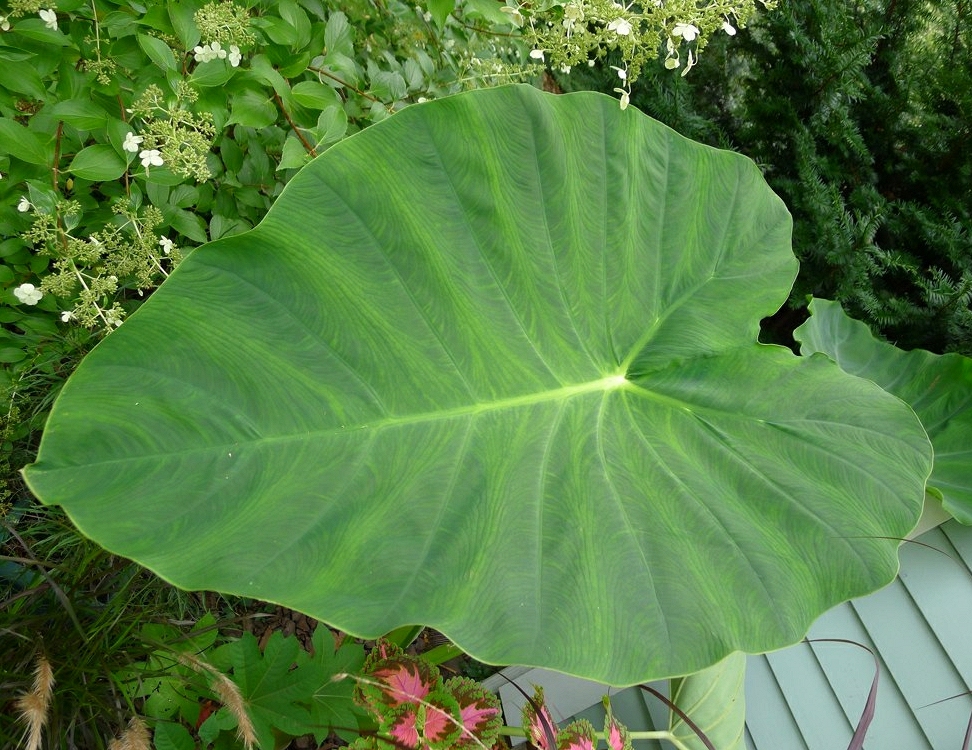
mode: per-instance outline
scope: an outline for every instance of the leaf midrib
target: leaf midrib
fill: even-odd
[[[167,451],[163,453],[143,453],[136,456],[127,456],[81,465],[88,468],[150,459],[189,455],[201,452],[220,451],[258,444],[282,443],[295,440],[305,440],[317,436],[337,434],[341,432],[382,430],[390,427],[403,426],[479,415],[484,413],[565,400],[588,393],[606,392],[622,388],[631,389],[638,387],[622,375],[617,374],[586,382],[538,392],[440,410],[416,413],[395,417],[386,417],[373,421],[348,426],[342,425],[325,429],[286,435],[268,436],[248,440],[192,447],[179,451]],[[43,473],[51,474],[61,470],[77,469],[79,465],[70,465],[47,470]]]

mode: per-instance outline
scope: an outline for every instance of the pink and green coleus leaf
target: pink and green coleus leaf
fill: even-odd
[[[459,707],[454,698],[443,690],[429,695],[419,703],[404,703],[392,710],[388,720],[381,728],[381,734],[385,735],[399,747],[415,748],[425,750],[446,750],[455,746],[461,731],[459,716]]]
[[[407,703],[416,704],[426,697],[434,688],[437,681],[437,676],[433,676],[430,669],[423,663],[407,659],[394,659],[389,661],[379,669],[372,673],[371,677],[382,684],[381,689],[386,703],[397,706]]]
[[[385,733],[399,746],[410,748],[419,748],[418,714],[416,705],[410,704],[404,704],[394,711]]]
[[[484,688],[478,683],[468,678],[459,677],[448,680],[445,684],[445,689],[454,697],[458,704],[462,728],[461,735],[455,746],[465,746],[471,744],[492,746],[496,740],[502,723],[500,703],[498,697]]]
[[[443,690],[428,696],[419,709],[419,721],[422,736],[428,746],[434,750],[445,750],[454,746],[461,734],[462,728],[460,717],[460,707],[453,696]]]
[[[431,693],[441,688],[442,681],[438,669],[428,662],[407,655],[398,647],[382,640],[368,656],[355,695],[356,701],[374,714],[383,723],[388,710],[406,704],[419,704]]]
[[[605,721],[604,735],[608,746],[608,750],[632,750],[631,742],[628,730],[624,725],[620,724],[610,711],[609,711]]]
[[[534,685],[534,697],[528,700],[523,709],[523,726],[532,745],[540,750],[557,750],[557,736],[558,728],[544,702],[544,695],[542,687]]]
[[[594,728],[589,721],[581,719],[570,723],[557,734],[557,750],[594,750],[596,743],[596,736]]]

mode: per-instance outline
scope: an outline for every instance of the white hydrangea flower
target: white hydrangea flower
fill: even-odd
[[[32,284],[26,283],[14,288],[13,293],[22,304],[31,305],[35,305],[43,298],[43,292]]]
[[[686,76],[691,69],[694,65],[696,61],[691,50],[688,52],[688,56],[687,63],[685,69],[681,73],[682,77]]]
[[[614,32],[619,36],[627,36],[631,34],[633,27],[629,20],[624,18],[616,18],[608,24],[607,29]]]
[[[209,44],[201,46],[197,46],[193,48],[194,58],[197,63],[205,63],[217,59],[219,55]]]
[[[228,52],[222,48],[219,42],[215,41],[210,44],[211,51],[215,58],[222,59],[226,59],[228,55]]]
[[[519,8],[516,8],[507,6],[499,7],[500,12],[506,13],[511,16],[512,21],[514,25],[518,26],[522,25],[525,19]]]
[[[228,59],[232,67],[238,67],[242,59],[241,49],[236,45],[231,45],[229,50]]]
[[[614,91],[620,95],[620,109],[623,111],[629,106],[630,102],[630,92],[624,89],[619,88],[615,88]]]
[[[163,160],[159,150],[155,149],[144,150],[139,153],[139,157],[143,166],[147,167],[152,166],[163,166]]]
[[[698,37],[700,30],[695,26],[691,24],[681,23],[676,23],[672,33],[673,36],[682,38],[686,41],[690,42],[694,40]]]
[[[544,51],[539,49],[534,49],[529,52],[529,57],[533,59],[543,61],[544,59]]]
[[[616,66],[609,66],[616,71],[619,78],[623,81],[627,81],[627,70]]]
[[[139,153],[139,157],[141,161],[142,166],[146,168],[146,175],[148,175],[150,165],[151,166],[162,166],[164,162],[158,149],[152,149],[148,150],[144,150]]]
[[[30,201],[26,196],[22,196],[19,201],[17,206],[17,210],[22,213],[30,211],[33,207]]]
[[[144,137],[137,135],[133,132],[129,132],[126,136],[122,146],[124,150],[131,153],[137,153],[139,150],[139,144],[143,143]]]
[[[62,311],[60,317],[61,321],[65,323],[69,321],[74,317],[74,313],[71,311]]]
[[[0,30],[5,31],[9,31],[11,27],[8,16],[0,16]]]
[[[736,28],[732,26],[732,25],[727,19],[722,26],[723,31],[730,36],[734,36],[736,33]]]
[[[159,238],[158,244],[162,247],[164,254],[168,255],[174,248],[174,242],[170,239],[166,237]]]
[[[57,18],[56,11],[52,9],[47,9],[45,10],[40,10],[39,13],[40,18],[44,21],[46,27],[52,30],[57,30]]]

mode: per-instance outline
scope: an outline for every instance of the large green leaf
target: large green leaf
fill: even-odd
[[[944,508],[963,524],[972,524],[972,391],[972,359],[956,353],[939,355],[923,350],[905,351],[875,338],[865,324],[848,317],[837,302],[815,299],[810,304],[811,318],[794,332],[803,354],[823,352],[848,373],[869,379],[906,402],[916,411],[930,438],[935,452],[934,467],[928,482],[930,491],[941,499]]]
[[[783,348],[756,344],[759,321],[783,303],[795,273],[788,212],[745,157],[697,145],[634,110],[596,93],[557,97],[519,86],[474,92],[413,107],[336,145],[297,175],[256,230],[211,243],[191,254],[152,298],[82,363],[52,410],[37,463],[25,470],[30,486],[45,502],[62,504],[83,532],[185,588],[210,588],[281,602],[357,635],[372,637],[402,624],[429,623],[482,661],[546,666],[620,685],[700,670],[735,650],[760,651],[796,642],[822,610],[887,583],[897,570],[896,542],[916,523],[930,466],[930,444],[911,410],[870,382],[848,376],[826,358],[799,358]]]
[[[745,700],[744,693],[746,658],[744,654],[737,652],[713,666],[694,674],[671,681],[671,700],[701,731],[713,746],[721,750],[742,750],[746,747],[745,738]],[[670,731],[689,750],[705,750],[706,745],[693,729],[674,712],[670,712]]]

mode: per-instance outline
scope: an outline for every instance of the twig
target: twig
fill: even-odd
[[[60,156],[61,142],[63,131],[63,121],[58,121],[55,139],[55,149],[52,170],[52,180],[55,193],[60,193],[58,183],[59,175],[58,164]]]
[[[319,74],[329,78],[349,89],[353,91],[364,98],[376,103],[383,103],[377,98],[361,90],[337,76],[325,70],[308,65],[308,70]],[[388,109],[391,110],[390,106]]]
[[[290,125],[305,149],[312,157],[316,157],[317,153],[315,147],[305,138],[300,129],[292,119],[278,93],[274,90],[274,98],[280,110]]]

